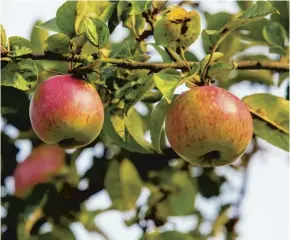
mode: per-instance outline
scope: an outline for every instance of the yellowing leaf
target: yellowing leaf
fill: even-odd
[[[254,120],[254,132],[257,136],[262,138],[270,143],[287,151],[289,151],[289,101],[283,98],[271,95],[271,94],[262,93],[248,96],[242,99],[248,107],[253,116]]]

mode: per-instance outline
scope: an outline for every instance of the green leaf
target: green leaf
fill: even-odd
[[[153,79],[157,88],[158,88],[163,95],[169,103],[170,103],[173,98],[174,94],[174,92],[176,88],[180,82],[181,77],[179,72],[174,69],[168,68],[169,69],[164,69],[158,72],[153,74]]]
[[[282,47],[278,46],[274,47],[270,47],[269,52],[270,53],[272,53],[282,55],[282,56],[287,54],[287,50]]]
[[[189,47],[193,43],[196,41],[200,34],[201,28],[200,17],[197,11],[193,10],[194,11],[188,12],[180,7],[175,7],[164,17],[157,22],[154,31],[154,37],[156,44],[164,46],[174,50],[179,47],[181,47],[185,49]]]
[[[111,141],[120,147],[128,150],[132,152],[147,153],[149,152],[138,144],[133,144],[136,142],[132,141],[129,141],[128,136],[126,136],[127,138],[125,143],[123,140],[116,131],[112,123],[110,115],[107,109],[105,112],[105,119],[103,129],[104,133],[108,136]]]
[[[283,72],[285,73],[280,73],[279,76],[278,86],[280,87],[285,80],[289,80],[289,72]]]
[[[189,235],[191,234],[189,234],[176,231],[167,231],[163,232],[152,232],[148,234],[147,234],[141,239],[139,240],[192,240],[194,239]],[[193,240],[199,240],[200,239],[195,239]]]
[[[273,79],[273,74],[268,70],[235,70],[236,74],[229,80],[231,83],[235,83],[245,81],[249,81],[253,83],[257,83],[264,84],[269,86],[274,84]]]
[[[112,160],[105,176],[104,183],[105,188],[107,191],[109,195],[112,202],[113,207],[119,210],[124,210],[124,206],[122,190],[122,184],[120,180],[121,176],[120,171],[120,163],[116,160]]]
[[[140,14],[151,7],[152,3],[152,1],[151,0],[147,0],[139,1],[131,0],[129,1],[131,4],[131,8],[128,14],[131,15],[138,15]]]
[[[45,46],[45,41],[48,37],[48,32],[46,29],[40,28],[37,26],[41,25],[41,21],[36,21],[34,25],[30,35],[30,39],[32,47],[33,52],[39,52],[37,53],[44,52]]]
[[[171,180],[176,189],[176,192],[174,192],[169,196],[168,201],[171,210],[170,213],[171,216],[180,216],[192,214],[192,213],[194,209],[194,199],[195,201],[196,190],[193,185],[191,180],[186,171],[179,171],[174,173]]]
[[[137,143],[149,152],[152,152],[152,147],[150,143],[146,141],[144,137],[145,133],[145,129],[144,124],[145,126],[144,120],[136,110],[135,108],[131,108],[128,113],[128,114],[124,119],[126,128],[128,131],[128,132],[133,138]]]
[[[279,11],[279,14],[275,14],[271,15],[271,20],[278,22],[283,25],[284,28],[287,32],[287,36],[289,36],[289,1],[278,1],[274,0],[276,1],[270,1],[273,6]]]
[[[88,40],[85,33],[82,34],[77,36],[76,36],[70,39],[70,41],[71,47],[73,52],[77,52],[82,49],[84,45],[88,42]],[[87,54],[86,53],[86,52],[84,53],[82,50],[82,54]]]
[[[8,56],[13,57],[17,57],[28,54],[32,52],[32,48],[30,43],[29,40],[26,39],[21,37],[15,36],[9,38],[10,52],[9,50]]]
[[[106,8],[101,14],[99,18],[101,20],[106,23],[111,17],[113,14],[117,6],[118,2],[110,2],[110,6],[109,4]]]
[[[58,8],[56,15],[56,23],[59,29],[60,29],[65,33],[69,34],[69,35],[74,33],[75,31],[75,27],[76,13],[76,9],[77,1],[67,1]]]
[[[120,174],[123,199],[126,211],[127,210],[133,209],[138,198],[141,192],[142,186],[142,182],[139,175],[137,170],[133,164],[128,159],[124,159],[121,163],[120,170]]]
[[[158,45],[154,43],[155,44],[151,44],[159,54],[161,57],[163,62],[166,63],[171,63],[172,61],[172,60],[166,51],[163,49]]]
[[[58,32],[62,32],[62,31],[58,26],[56,22],[56,18],[55,18],[48,20],[48,21],[41,24],[37,26],[37,27],[45,29],[49,31]]]
[[[233,70],[234,68],[235,70],[234,64],[227,63],[221,62],[217,62],[219,63],[215,63],[212,65],[211,66],[208,73],[208,76],[218,78],[227,74]]]
[[[276,22],[271,22],[269,25],[264,27],[263,30],[263,35],[266,40],[266,41],[275,46],[279,46],[283,48],[285,44],[286,40],[286,32],[284,28],[280,23]]]
[[[113,207],[121,211],[133,209],[142,189],[142,182],[139,176],[138,172],[135,167],[127,158],[119,162],[113,159],[110,165],[105,177],[105,187],[113,203]]]
[[[38,76],[38,69],[36,65],[32,59],[24,59],[16,63],[14,62],[10,62],[2,69],[1,74],[1,85],[5,86],[9,86],[22,90],[28,90],[33,87],[37,84]]]
[[[253,5],[253,1],[251,0],[243,1],[245,0],[238,0],[237,3],[238,5],[241,9],[242,10],[244,11],[251,7]]]
[[[52,35],[45,41],[47,45],[45,52],[46,51],[57,53],[63,53],[63,54],[72,52],[71,51],[70,46],[70,38],[66,35],[62,33],[59,33]]]
[[[264,139],[272,144],[285,150],[289,152],[289,103],[286,99],[269,94],[265,93],[261,93],[248,96],[242,99],[248,107],[250,111],[254,117],[254,133],[258,136]]]
[[[109,39],[109,34],[110,36],[109,30],[107,26],[102,20],[94,18],[84,18],[80,24],[80,28],[78,30],[78,34],[85,33],[88,39],[94,46],[102,48],[103,47],[108,43]]]
[[[218,30],[226,24],[231,21],[233,17],[234,16],[227,12],[221,12],[214,14],[210,14],[206,12],[204,14],[206,18],[207,24],[207,29],[216,30]],[[210,52],[211,49],[213,45],[217,42],[218,38],[218,36],[214,35],[210,35],[206,34],[203,30],[202,35],[203,47],[206,53]]]
[[[226,37],[231,32],[243,26],[252,22],[257,21],[262,19],[266,16],[273,13],[277,13],[277,11],[269,2],[265,1],[257,1],[256,4],[255,4],[245,11],[242,15],[226,24],[218,30],[204,30],[203,33],[203,38],[206,38],[206,35],[218,35],[218,38],[214,39],[216,40],[213,44],[219,45]]]
[[[152,75],[148,75],[141,77],[146,80],[142,80],[146,83],[140,85],[136,90],[137,92],[136,96],[125,105],[124,110],[125,114],[127,114],[130,109],[146,95],[155,85],[154,81],[153,80]]]
[[[263,120],[254,116],[253,120],[254,126],[254,134],[259,137],[263,139],[269,143],[277,147],[289,152],[289,134],[286,134],[277,129],[278,128],[273,127]]]
[[[2,47],[6,48],[7,40],[6,33],[4,28],[2,24],[0,24],[0,30],[1,42],[0,43]]]
[[[200,64],[200,71],[203,72],[205,67],[208,62],[210,58],[211,54],[206,55],[201,61]],[[213,62],[224,56],[224,54],[220,52],[215,52],[212,57],[211,62]]]
[[[150,129],[150,136],[153,148],[159,153],[162,153],[162,151],[160,147],[162,132],[163,126],[166,116],[168,110],[170,106],[165,98],[164,98],[162,99],[161,99],[152,112],[151,116]]]

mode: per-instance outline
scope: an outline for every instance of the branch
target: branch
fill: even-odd
[[[95,60],[101,62],[116,65],[116,66],[128,69],[148,69],[153,71],[159,71],[166,68],[171,68],[185,70],[187,69],[187,63],[190,67],[199,62],[190,62],[180,61],[173,63],[149,62],[140,62],[129,59],[104,58],[103,58],[97,59]],[[287,63],[276,61],[242,61],[238,62],[235,62],[236,65],[236,69],[243,70],[259,70],[263,69],[275,71],[280,72],[285,72],[289,71],[289,63]],[[30,58],[34,60],[48,60],[65,61],[69,62],[72,60],[75,62],[81,62],[86,59],[87,56],[79,55],[64,54],[48,53],[33,53],[24,55],[17,58]],[[1,61],[7,61],[7,53],[1,53]],[[89,70],[89,68],[84,67],[83,70]]]

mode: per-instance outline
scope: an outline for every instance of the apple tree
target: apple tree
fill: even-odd
[[[129,211],[135,213],[124,221],[127,226],[138,225],[142,231],[139,239],[147,240],[162,239],[189,239],[202,240],[214,236],[223,235],[228,239],[234,239],[238,236],[237,225],[239,221],[246,183],[249,163],[253,155],[260,150],[259,140],[263,139],[274,146],[289,152],[289,42],[289,1],[236,1],[240,11],[235,14],[222,11],[214,14],[207,12],[198,2],[186,1],[66,1],[56,11],[55,17],[45,22],[38,21],[33,24],[29,40],[19,36],[6,36],[5,27],[1,25],[1,86],[2,99],[1,157],[2,207],[6,213],[2,217],[2,227],[1,232],[3,239],[76,239],[70,228],[70,223],[79,222],[89,231],[97,232],[105,239],[109,239],[94,221],[98,215],[114,209],[123,212]],[[196,205],[196,198],[208,199],[222,194],[221,188],[232,180],[216,172],[219,167],[240,174],[242,183],[238,200],[219,204],[216,217],[209,220]],[[194,215],[197,219],[195,227],[186,233],[164,228],[170,221],[169,217]],[[89,210],[86,206],[86,200],[104,189],[108,193],[112,204],[108,209]],[[240,100],[230,92],[230,88],[246,81],[251,85],[259,85],[267,89],[262,93],[249,94]],[[85,151],[99,150],[92,158],[92,164],[83,175],[79,173],[76,164]],[[28,140],[32,146],[32,153],[20,164],[16,158],[21,147],[17,144],[19,140]],[[274,96],[267,91],[271,86],[284,87],[285,97]],[[121,42],[112,41],[112,36],[120,28],[129,32]],[[192,47],[200,40],[202,44],[203,57],[197,57]],[[211,230],[204,234],[200,226],[205,222],[211,222]],[[150,196],[139,203],[138,198],[146,188]],[[15,192],[7,183],[7,179],[15,179]],[[262,46],[266,51],[263,55],[252,50]],[[52,229],[44,232],[40,229],[48,222]],[[87,181],[87,187],[79,187],[82,181]],[[11,128],[17,131],[16,136],[9,133]]]

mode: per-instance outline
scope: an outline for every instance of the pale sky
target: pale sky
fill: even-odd
[[[242,218],[238,226],[240,235],[238,240],[287,240],[290,238],[289,231],[289,166],[287,162],[289,155],[284,151],[272,146],[261,139],[259,143],[263,146],[263,150],[256,154],[252,160],[250,166],[249,181],[246,196],[243,203],[242,210]],[[28,38],[33,22],[38,19],[46,21],[54,17],[57,9],[64,1],[62,0],[34,0],[2,0],[0,4],[0,21],[3,25],[6,31],[7,36],[12,36],[16,35]],[[138,226],[126,227],[122,220],[130,215],[130,213],[125,214],[117,211],[111,211],[96,217],[95,221],[102,230],[108,235],[110,240],[137,240],[142,233]],[[216,213],[215,206],[218,201],[226,201],[232,199],[237,199],[238,195],[237,190],[241,183],[240,177],[227,172],[225,173],[230,179],[234,189],[225,189],[224,193],[222,198],[218,199],[205,200],[200,197],[197,201],[198,206],[209,218],[214,218]],[[233,1],[202,1],[202,6],[211,12],[217,12],[221,10],[229,11],[233,14],[239,10]],[[190,216],[186,217],[171,217],[170,221],[176,224],[167,224],[164,229],[173,229],[173,225],[177,231],[189,231],[196,223],[194,217]],[[105,208],[111,205],[107,192],[103,191],[89,198],[86,204],[89,209],[94,209]],[[246,83],[241,83],[229,89],[240,98],[246,95],[259,92],[265,92],[267,89],[260,86],[250,86]],[[100,150],[97,146],[95,149],[88,149],[78,161],[78,170],[81,175],[89,168],[92,163],[92,156]],[[97,233],[88,233],[80,224],[74,223],[71,227],[78,240],[104,240]],[[29,154],[31,146],[25,141],[20,141],[21,150],[18,156],[18,161],[22,161]],[[273,87],[270,88],[271,93],[282,97],[285,93],[285,83],[281,88]],[[191,48],[199,57],[203,57],[203,53],[200,50],[201,42],[199,39]],[[139,199],[140,203],[145,201],[148,196],[148,190],[144,189]],[[123,34],[120,29],[112,39],[116,41],[120,41],[117,37],[121,38]],[[205,224],[202,228],[206,232],[209,226]],[[261,47],[258,51],[265,53],[265,49]],[[219,168],[219,172],[224,173],[223,168]],[[9,133],[13,136],[13,128]],[[85,182],[83,182],[81,187],[85,187]],[[185,90],[179,88],[179,92]],[[223,239],[219,237],[217,239]]]

